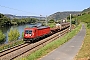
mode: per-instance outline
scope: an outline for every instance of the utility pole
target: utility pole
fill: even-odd
[[[70,32],[71,30],[71,13],[70,15]]]
[[[42,15],[40,15],[40,19],[39,19],[38,23],[40,23]]]
[[[78,23],[77,20],[77,16],[76,19],[76,23],[75,21],[76,25],[76,27]]]

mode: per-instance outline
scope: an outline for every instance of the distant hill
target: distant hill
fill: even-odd
[[[46,17],[42,17],[34,16],[19,16],[8,14],[4,14],[5,16],[10,18],[11,19],[18,18],[16,19],[27,18],[34,18],[42,20],[46,19],[44,18]]]
[[[80,11],[68,11],[64,12],[57,12],[49,16],[48,19],[53,19],[58,20],[63,19],[70,15],[70,14],[75,15],[76,14],[80,14],[82,12]]]
[[[90,12],[90,7],[88,8],[83,10],[82,12]]]
[[[53,14],[52,13],[49,17],[48,15],[48,20],[52,19],[57,20],[63,19],[70,15],[70,14],[75,15],[77,15],[81,13],[81,11],[67,11],[63,12],[57,12]],[[45,17],[32,16],[18,16],[10,14],[4,14],[5,16],[10,18],[11,19],[18,18],[16,19],[27,18],[35,18],[41,20],[45,20]]]

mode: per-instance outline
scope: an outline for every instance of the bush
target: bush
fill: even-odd
[[[76,24],[76,21],[71,21],[72,24]]]
[[[48,23],[48,27],[49,25],[51,29],[52,28],[55,27],[55,23]]]
[[[47,22],[51,23],[54,23],[55,21],[52,19]]]
[[[18,40],[18,39],[20,36],[20,34],[18,30],[17,29],[13,29],[11,28],[9,33],[8,34],[8,40],[11,41]]]
[[[24,32],[22,32],[22,39],[24,36]]]
[[[90,23],[87,23],[87,26],[90,30]]]
[[[16,40],[18,41],[8,42],[10,43],[0,45],[0,51],[10,48],[14,46],[16,46],[20,44],[23,44],[25,42],[22,40]]]
[[[6,41],[5,40],[5,36],[0,29],[0,42]]]

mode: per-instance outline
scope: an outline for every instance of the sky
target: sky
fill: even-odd
[[[82,10],[90,7],[90,0],[0,0],[0,13],[5,14],[11,14],[21,16],[41,16],[39,15],[44,16],[48,16],[52,14],[57,12],[70,11],[82,11]]]

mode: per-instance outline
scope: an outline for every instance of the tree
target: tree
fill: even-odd
[[[0,27],[3,26],[7,26],[11,25],[11,23],[10,18],[8,18],[2,14],[0,14]]]
[[[10,41],[19,40],[17,39],[21,36],[20,35],[19,31],[15,28],[13,29],[11,28],[9,33],[8,34],[8,40]]]
[[[47,22],[51,23],[54,23],[55,22],[54,19],[52,19]]]
[[[71,18],[75,18],[77,16],[75,15],[71,15]],[[68,16],[67,19],[70,20],[70,16]]]
[[[6,41],[5,40],[5,36],[0,29],[0,42]]]
[[[0,17],[1,19],[4,15],[0,13]]]

